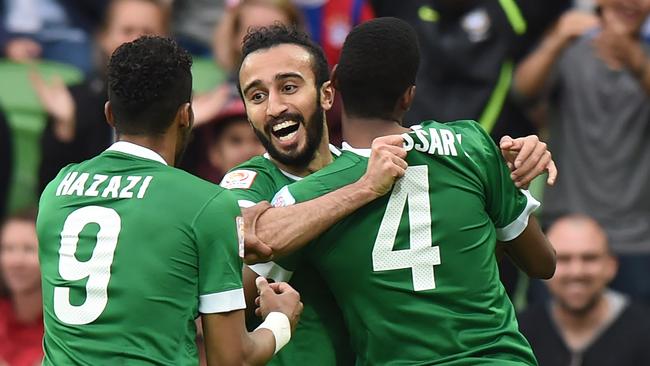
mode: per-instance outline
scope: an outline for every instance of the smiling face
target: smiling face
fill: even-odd
[[[602,16],[606,27],[609,27],[621,33],[632,35],[636,34],[641,28],[650,11],[650,0],[599,0],[598,3],[602,8]]]
[[[594,307],[608,284],[615,276],[617,267],[616,261],[610,254],[607,247],[606,236],[600,227],[592,220],[585,218],[569,219],[561,220],[550,228],[548,238],[556,250],[557,264],[555,273],[553,278],[547,282],[549,289],[558,303],[564,310],[577,314],[584,314]]]
[[[326,82],[321,87],[317,87],[312,66],[312,56],[305,48],[292,44],[282,44],[266,49],[262,49],[250,54],[243,60],[239,75],[239,81],[245,104],[247,116],[258,137],[270,155],[276,160],[284,164],[297,167],[303,167],[309,164],[322,141],[325,120],[324,111],[330,108],[332,95],[330,83]]]

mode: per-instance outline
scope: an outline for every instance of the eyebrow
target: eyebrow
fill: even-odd
[[[275,76],[273,80],[279,81],[288,79],[293,78],[298,78],[302,80],[304,80],[304,79],[301,74],[294,72],[285,72],[287,73],[282,73]],[[257,79],[245,86],[242,93],[245,95],[247,94],[249,90],[262,84],[262,81],[259,79]]]

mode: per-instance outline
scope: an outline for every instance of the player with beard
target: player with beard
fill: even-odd
[[[315,198],[356,181],[367,171],[365,163],[380,136],[401,134],[408,164],[404,175],[387,194],[340,221],[303,250],[300,264],[311,263],[325,279],[343,313],[358,365],[406,364],[411,365],[536,365],[535,358],[526,340],[518,330],[514,310],[500,281],[495,254],[497,241],[506,242],[503,249],[531,277],[550,278],[555,268],[554,252],[530,214],[538,204],[527,192],[518,190],[498,148],[474,120],[443,123],[428,121],[411,130],[400,126],[414,96],[419,53],[415,31],[406,23],[394,18],[380,18],[355,26],[346,39],[338,66],[332,73],[331,81],[343,97],[344,154],[324,168],[280,190],[274,204],[301,206]],[[266,243],[275,241],[268,233],[278,222],[272,218],[281,209],[270,209],[257,218],[257,233]],[[240,76],[241,85],[247,85],[245,67],[264,68],[264,64],[283,56],[269,51],[265,56],[251,54],[244,62]],[[249,117],[255,114],[255,93],[245,93]],[[265,109],[275,109],[280,103],[269,94]],[[542,169],[551,161],[548,156],[539,162]],[[276,238],[291,228],[287,224]],[[288,275],[293,268],[284,267]]]
[[[47,187],[41,196],[37,226],[42,277],[45,331],[44,341],[45,365],[153,364],[194,365],[198,363],[194,319],[201,313],[209,365],[263,364],[287,341],[300,313],[299,295],[287,284],[270,285],[264,280],[259,281],[261,312],[267,320],[251,334],[246,331],[244,317],[245,302],[242,285],[243,238],[239,236],[237,220],[240,210],[230,192],[173,167],[179,160],[193,123],[191,100],[191,57],[168,38],[143,37],[118,47],[110,60],[108,68],[108,101],[105,106],[106,119],[116,132],[118,141],[95,158],[65,167]]]
[[[339,150],[329,145],[324,112],[332,106],[333,90],[328,78],[327,64],[321,50],[310,41],[307,35],[290,28],[275,26],[254,30],[244,41],[243,53],[244,57],[239,74],[239,86],[246,104],[249,121],[269,153],[263,157],[256,157],[234,169],[223,178],[222,186],[232,189],[242,207],[248,207],[265,200],[271,200],[281,187],[319,170],[329,164],[341,154]],[[305,309],[294,338],[271,363],[277,365],[311,364],[318,365],[345,365],[354,363],[338,309],[319,276],[310,265],[299,265],[291,282],[301,293]],[[371,180],[368,175],[381,172],[369,166],[363,179],[319,199],[291,207],[267,210],[262,216],[269,225],[257,234],[274,248],[275,253],[281,255],[302,245],[341,218],[387,191],[379,191],[376,186],[368,195],[364,182]],[[504,147],[516,151],[521,150],[517,173],[523,184],[547,166],[536,166],[542,157],[551,158],[535,137],[530,138],[504,141]],[[292,274],[283,269],[291,260],[278,263],[265,263],[251,267],[258,273],[280,280]],[[361,161],[351,153],[345,160],[350,163]],[[262,253],[247,252],[247,259],[258,260],[257,255]],[[379,156],[390,150],[379,146],[375,152]],[[254,273],[246,270],[245,277],[254,277]],[[401,146],[401,138],[396,138],[397,144]],[[516,154],[507,156],[513,159]]]

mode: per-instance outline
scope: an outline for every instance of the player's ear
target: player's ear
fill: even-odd
[[[332,85],[331,81],[327,81],[323,83],[320,89],[320,99],[321,107],[326,111],[330,110],[334,102],[335,91]]]
[[[113,128],[115,128],[114,117],[111,104],[108,100],[105,104],[104,109],[105,117],[108,124]]]
[[[194,120],[194,115],[191,103],[188,102],[183,104],[179,107],[177,111],[176,118],[180,126],[184,128],[191,128],[193,124]]]
[[[409,110],[413,102],[415,96],[416,86],[414,85],[410,85],[406,90],[400,99],[400,106],[402,110],[407,111]]]

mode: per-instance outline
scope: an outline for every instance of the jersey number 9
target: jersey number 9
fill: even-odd
[[[87,206],[74,211],[66,218],[61,235],[61,244],[59,252],[59,272],[62,279],[68,281],[79,281],[87,278],[86,289],[86,301],[80,305],[72,305],[70,301],[70,287],[54,287],[54,311],[59,320],[66,324],[77,325],[89,324],[97,319],[105,309],[108,301],[108,285],[111,275],[110,271],[121,227],[121,219],[115,210],[98,206]],[[96,244],[90,259],[84,262],[79,261],[75,256],[79,239],[79,235],[86,225],[93,223],[99,225]]]

